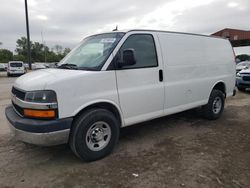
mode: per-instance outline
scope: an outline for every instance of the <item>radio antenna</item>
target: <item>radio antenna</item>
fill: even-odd
[[[116,28],[111,31],[118,31],[118,25],[116,25]]]

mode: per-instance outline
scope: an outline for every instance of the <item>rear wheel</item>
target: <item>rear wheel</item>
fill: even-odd
[[[107,110],[103,109],[93,109],[88,111],[87,111],[78,117],[73,125],[70,137],[70,145],[73,152],[81,159],[87,161],[92,161],[100,159],[106,156],[112,152],[119,139],[119,124],[116,118],[113,113]]]
[[[221,115],[224,109],[224,105],[225,99],[223,92],[219,90],[212,90],[211,94],[210,95],[209,100],[207,104],[208,105],[203,106],[203,113],[205,117],[206,118],[210,120],[214,120],[219,118]]]

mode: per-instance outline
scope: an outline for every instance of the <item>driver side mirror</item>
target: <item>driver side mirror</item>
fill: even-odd
[[[122,57],[120,62],[118,62],[119,66],[120,67],[132,65],[136,64],[135,54],[135,50],[131,48],[127,49],[125,49],[122,53]]]

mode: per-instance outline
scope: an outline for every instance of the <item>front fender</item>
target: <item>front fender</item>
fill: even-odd
[[[112,105],[116,108],[119,113],[121,121],[121,127],[125,126],[124,125],[124,120],[122,112],[118,104],[117,105],[114,101],[103,99],[99,99],[101,100],[95,100],[87,103],[83,105],[82,105],[73,112],[73,116],[75,116],[82,111],[90,106],[100,103],[107,103]]]

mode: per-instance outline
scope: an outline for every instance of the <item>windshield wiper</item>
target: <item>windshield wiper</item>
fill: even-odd
[[[78,69],[77,65],[73,64],[65,63],[66,64],[62,64],[56,68],[63,69],[67,69],[78,70]]]

